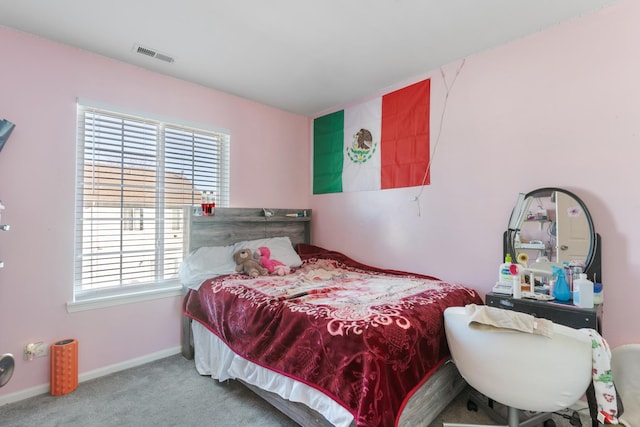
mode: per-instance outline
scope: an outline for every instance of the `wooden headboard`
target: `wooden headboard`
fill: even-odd
[[[185,256],[203,246],[224,246],[245,240],[251,240],[263,238],[289,236],[294,247],[299,243],[311,243],[311,217],[312,211],[308,209],[267,209],[269,216],[265,216],[265,211],[261,208],[215,208],[215,216],[206,216],[196,215],[193,208],[187,207],[185,211],[184,239]],[[286,216],[291,215],[307,215],[305,216]]]
[[[265,216],[265,210],[261,208],[215,208],[215,216],[206,216],[196,215],[194,207],[186,207],[184,211],[184,257],[201,247],[210,246],[226,246],[240,241],[274,237],[281,237],[288,236],[294,246],[300,243],[311,243],[311,209],[267,209],[269,216]],[[193,350],[190,321],[186,316],[182,316],[182,330],[181,343],[183,356],[189,359],[193,359]]]

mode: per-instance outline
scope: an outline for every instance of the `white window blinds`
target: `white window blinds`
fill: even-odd
[[[74,300],[125,294],[149,289],[160,288],[176,281],[178,267],[183,257],[183,207],[200,203],[202,191],[215,192],[217,206],[228,206],[229,194],[229,134],[225,132],[202,130],[78,104],[78,134],[76,202],[75,275]]]

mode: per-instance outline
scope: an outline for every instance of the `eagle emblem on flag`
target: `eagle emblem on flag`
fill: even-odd
[[[367,129],[362,128],[353,135],[353,143],[346,149],[347,155],[352,162],[357,163],[365,163],[372,157],[376,150],[378,143],[373,141],[372,133]]]

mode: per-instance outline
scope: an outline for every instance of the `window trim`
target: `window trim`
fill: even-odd
[[[91,290],[79,291],[74,272],[73,291],[73,299],[66,304],[69,313],[162,298],[181,296],[184,292],[178,278],[174,278],[143,284]],[[201,131],[222,134],[226,136],[222,149],[224,155],[223,182],[226,182],[226,193],[224,199],[218,201],[220,207],[228,205],[230,154],[230,131],[227,129],[156,114],[108,104],[84,98],[77,98],[77,104],[78,108],[103,110],[124,116],[138,117],[141,121],[147,119],[173,127],[182,127],[191,132]],[[74,258],[78,256],[77,238],[74,238]],[[78,217],[74,218],[74,234],[77,227]],[[79,134],[75,137],[78,145]],[[79,201],[76,200],[75,205],[77,209]],[[78,158],[75,162],[77,166],[80,159]],[[164,158],[159,161],[164,163]],[[76,186],[76,198],[78,189]],[[74,271],[76,266],[74,260]]]
[[[109,295],[103,295],[85,298],[67,302],[66,304],[67,312],[71,313],[108,307],[126,304],[172,297],[183,296],[183,286],[178,280],[167,283],[165,287],[153,289],[146,289],[138,288],[129,292]]]
[[[140,118],[144,118],[190,128],[199,129],[205,131],[211,132],[231,134],[230,130],[227,128],[213,126],[209,124],[205,124],[194,121],[190,121],[146,111],[139,110],[115,105],[80,97],[77,100],[76,105],[79,104],[85,107],[106,110],[116,112],[125,115],[135,116]]]

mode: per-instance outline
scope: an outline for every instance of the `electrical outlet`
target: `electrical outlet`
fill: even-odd
[[[25,346],[24,353],[24,359],[29,361],[35,358],[48,357],[48,347],[42,342],[36,342],[34,343],[30,343]]]
[[[49,353],[49,346],[43,343],[44,344],[40,344],[36,349],[36,353],[35,357],[39,358],[44,357],[48,357]]]

